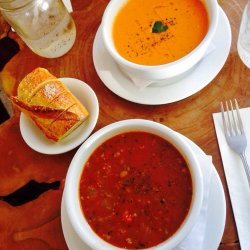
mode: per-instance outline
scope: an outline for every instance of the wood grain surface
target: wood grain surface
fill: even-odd
[[[240,107],[250,107],[250,71],[241,61],[237,52],[237,41],[240,22],[243,8],[246,3],[244,0],[220,0],[219,3],[227,15],[231,24],[232,34],[232,44],[229,56],[223,68],[210,84],[197,93],[183,100],[170,104],[153,106],[136,104],[125,100],[119,97],[106,88],[97,75],[93,64],[92,53],[93,41],[97,30],[100,24],[103,12],[108,2],[107,0],[72,0],[72,3],[74,11],[72,15],[75,21],[77,29],[77,39],[72,49],[65,56],[55,59],[48,59],[40,57],[31,52],[19,39],[17,39],[21,45],[21,51],[9,62],[1,73],[1,82],[5,92],[9,95],[16,94],[16,89],[20,80],[28,73],[37,67],[45,67],[52,73],[58,77],[72,77],[80,79],[89,84],[93,89],[98,97],[100,108],[100,112],[98,122],[96,126],[95,131],[106,125],[116,121],[132,118],[144,118],[159,122],[166,125],[188,137],[204,150],[205,153],[213,156],[213,162],[220,176],[224,189],[226,197],[227,213],[225,230],[221,241],[220,248],[224,250],[240,249],[235,223],[220,155],[213,122],[212,117],[212,113],[219,111],[219,102],[237,97]],[[12,119],[14,121],[9,121],[0,126],[0,133],[7,131],[9,127],[18,125],[18,111]],[[36,249],[55,249],[48,238],[44,237],[43,241],[47,243]],[[10,149],[19,141],[11,141],[8,145]],[[60,224],[53,226],[60,231]],[[60,216],[60,210],[53,218]],[[4,151],[0,146],[0,156]],[[0,184],[0,193],[3,192],[3,188]],[[31,247],[35,240],[30,239]],[[2,243],[0,239],[0,248],[2,249]],[[9,136],[9,131],[4,136]],[[16,164],[13,159],[13,162],[8,164]],[[58,236],[59,241],[62,239]],[[14,151],[18,154],[18,150]],[[20,147],[20,154],[22,150]],[[72,156],[70,153],[68,157]]]

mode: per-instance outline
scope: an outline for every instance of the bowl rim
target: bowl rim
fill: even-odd
[[[65,207],[71,224],[80,239],[92,248],[97,250],[99,249],[106,250],[115,249],[120,250],[121,248],[112,245],[101,238],[92,230],[84,216],[81,207],[79,199],[79,190],[78,185],[85,163],[96,148],[109,138],[121,133],[131,131],[144,131],[161,136],[175,146],[185,158],[189,165],[193,183],[193,188],[194,192],[190,210],[180,228],[175,234],[165,241],[149,249],[162,250],[171,249],[177,245],[189,234],[197,219],[201,209],[203,193],[203,179],[198,160],[190,146],[187,143],[179,134],[166,126],[150,120],[140,119],[128,119],[109,124],[96,132],[87,139],[78,150],[70,163],[65,182],[64,194],[65,200]]]
[[[172,68],[177,67],[178,65],[186,62],[186,60],[190,60],[194,57],[196,53],[203,49],[205,47],[207,48],[211,42],[217,27],[219,16],[219,5],[217,0],[204,0],[202,1],[208,10],[207,3],[208,1],[213,11],[209,20],[209,25],[208,32],[202,40],[194,49],[184,56],[174,61],[168,63],[156,65],[148,65],[138,64],[128,60],[121,56],[113,44],[109,42],[109,35],[108,27],[112,26],[112,24],[109,25],[108,18],[109,20],[110,15],[115,16],[119,10],[125,3],[125,2],[129,0],[111,0],[108,4],[106,8],[102,17],[101,28],[103,41],[106,48],[113,58],[120,64],[129,68],[142,71],[153,70],[160,70],[167,67]],[[115,8],[115,4],[116,4],[122,1],[122,3],[120,8]],[[115,9],[115,14],[110,14],[114,11]]]

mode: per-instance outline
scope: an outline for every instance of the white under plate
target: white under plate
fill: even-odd
[[[161,81],[161,84],[151,85],[141,90],[134,85],[131,80],[122,73],[117,65],[105,48],[102,39],[101,30],[100,26],[96,34],[93,47],[93,57],[94,65],[98,75],[105,85],[113,92],[119,96],[129,101],[141,104],[155,105],[171,103],[184,99],[198,92],[211,82],[219,72],[223,66],[229,54],[231,43],[231,28],[227,17],[222,9],[220,7],[219,14],[219,18],[218,27],[212,42],[215,49],[205,56],[199,64],[183,78],[171,84]]]
[[[38,152],[46,154],[58,154],[66,152],[80,145],[90,134],[93,130],[96,124],[98,118],[99,112],[99,107],[98,100],[94,92],[91,87],[82,81],[77,79],[71,78],[59,78],[65,85],[73,94],[86,108],[90,114],[87,120],[83,123],[70,134],[62,140],[58,142],[54,142],[46,138],[42,132],[25,114],[21,113],[20,120],[20,128],[22,136],[26,143],[33,149]]]
[[[208,202],[207,213],[207,221],[210,223],[206,225],[206,229],[205,236],[203,244],[203,250],[213,250],[217,249],[219,245],[224,231],[226,215],[226,205],[224,191],[218,174],[214,166],[213,167],[212,173],[211,177],[210,190],[207,202]],[[77,249],[86,250],[91,250],[88,246],[83,243],[79,237],[75,232],[69,220],[64,203],[64,199],[63,197],[61,208],[61,217],[63,233],[67,244],[70,250],[79,250]],[[187,138],[183,136],[191,146],[195,153],[206,156],[205,154],[197,145]]]

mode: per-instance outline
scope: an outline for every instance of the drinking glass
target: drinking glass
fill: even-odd
[[[245,65],[249,68],[250,68],[250,1],[248,1],[247,4],[244,9],[241,22],[240,28],[237,45],[238,52],[241,59]]]
[[[33,52],[43,57],[52,58],[60,57],[70,50],[74,43],[76,35],[76,30],[74,21],[61,0],[0,0],[0,7],[2,15],[5,19]]]

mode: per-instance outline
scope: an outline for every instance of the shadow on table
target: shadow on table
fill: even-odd
[[[0,71],[2,71],[7,62],[16,54],[17,54],[19,50],[19,46],[18,43],[8,36],[8,33],[7,36],[6,36],[1,39],[0,40]],[[7,111],[3,103],[0,98],[0,124],[10,118],[10,116]]]

